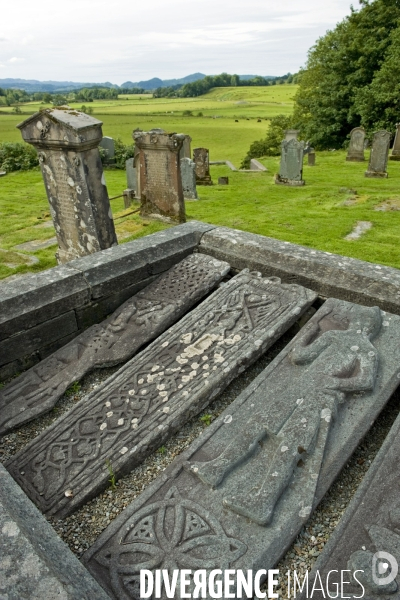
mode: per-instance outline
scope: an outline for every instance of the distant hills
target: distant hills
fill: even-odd
[[[195,73],[179,79],[162,80],[155,77],[145,81],[134,82],[128,81],[119,86],[110,82],[96,83],[88,83],[64,81],[46,81],[19,79],[10,78],[0,79],[0,88],[7,89],[21,89],[31,93],[36,92],[41,92],[60,93],[77,90],[83,88],[100,87],[104,87],[120,89],[139,88],[150,91],[160,87],[166,87],[194,82],[205,78],[206,75],[199,73]],[[242,80],[252,79],[256,75],[239,75]],[[274,79],[274,76],[264,76],[268,79]]]

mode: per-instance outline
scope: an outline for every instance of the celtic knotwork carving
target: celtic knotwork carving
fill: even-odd
[[[215,568],[228,569],[235,561],[246,553],[248,547],[239,540],[227,536],[219,521],[207,510],[197,503],[181,497],[177,488],[173,487],[167,492],[164,499],[147,505],[125,522],[123,528],[118,531],[107,545],[95,555],[95,560],[108,570],[113,591],[118,599],[140,599],[140,588],[139,581],[141,569],[167,569],[171,577],[174,569],[211,569]],[[167,599],[163,588],[161,599]],[[177,588],[175,597],[181,597]]]
[[[340,404],[344,402],[348,393],[369,391],[374,388],[378,365],[378,354],[371,341],[380,332],[382,320],[379,308],[368,308],[350,304],[345,311],[331,314],[337,328],[321,333],[318,323],[314,323],[299,345],[292,349],[290,356],[292,362],[302,368],[296,377],[298,393],[297,406],[276,432],[269,429],[269,415],[258,411],[245,423],[238,434],[218,457],[208,462],[195,462],[185,465],[204,482],[213,487],[218,487],[228,475],[256,452],[259,443],[263,441],[269,450],[267,465],[260,479],[259,468],[254,467],[258,481],[253,482],[252,493],[244,486],[237,485],[235,493],[225,497],[223,503],[233,511],[249,518],[261,525],[267,525],[271,522],[276,504],[289,484],[297,464],[313,452],[317,439],[320,435],[320,451],[323,452],[329,433],[331,419],[335,417]],[[247,472],[253,467],[247,465]]]

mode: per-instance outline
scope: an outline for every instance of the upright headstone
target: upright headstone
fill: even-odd
[[[134,158],[129,158],[126,162],[126,169],[127,187],[128,189],[136,191],[137,184],[136,177],[136,169],[134,165]]]
[[[387,170],[386,172],[391,136],[391,133],[385,130],[380,130],[374,134],[371,149],[368,169],[365,173],[365,177],[380,178],[388,178]]]
[[[346,161],[361,162],[365,160],[364,153],[365,132],[364,128],[360,127],[356,127],[351,131],[350,136],[350,142],[346,159]]]
[[[140,171],[139,175],[141,208],[140,216],[168,222],[186,222],[185,209],[181,178],[179,154],[184,138],[183,134],[168,133],[161,129],[154,129],[148,132],[134,131],[133,135],[138,152],[137,167]]]
[[[394,160],[399,161],[400,159],[400,123],[396,123],[396,132],[391,154],[389,158],[390,160]]]
[[[185,199],[198,200],[198,197],[196,187],[195,164],[190,158],[186,157],[180,159],[183,194]]]
[[[101,122],[91,116],[66,107],[65,109],[56,108],[43,110],[34,114],[18,126],[25,141],[33,145],[37,150],[55,229],[59,248],[56,254],[58,262],[63,263],[117,245],[117,240],[98,147],[102,137]]]
[[[308,154],[308,166],[315,166],[315,156],[316,158],[315,152],[313,148],[311,148]]]
[[[107,136],[103,136],[103,137],[99,145],[101,147],[107,152],[106,161],[108,163],[114,163],[115,161],[115,146],[114,139],[111,137]]]
[[[187,135],[188,134],[184,134],[183,133],[184,137],[183,143],[179,155],[181,160],[183,158],[187,158],[191,159],[191,143],[192,139],[191,136]]]
[[[212,182],[209,169],[209,150],[205,148],[196,148],[193,152],[193,159],[195,163],[195,167],[196,181],[197,185],[212,185]]]
[[[285,141],[289,141],[293,139],[296,140],[299,133],[299,130],[291,129],[287,129],[289,130],[285,130]]]
[[[303,168],[304,142],[292,138],[290,141],[283,140],[281,144],[281,154],[280,171],[275,178],[275,183],[284,185],[295,186],[303,186],[305,183],[302,178]]]

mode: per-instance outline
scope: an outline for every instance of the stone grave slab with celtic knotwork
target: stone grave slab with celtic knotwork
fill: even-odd
[[[12,381],[0,390],[0,435],[50,410],[73,382],[78,381],[87,373],[94,369],[116,365],[129,359],[146,343],[157,337],[207,294],[230,270],[229,264],[200,254],[194,254],[184,259],[124,303],[106,320],[90,327],[66,345]]]
[[[105,462],[109,460],[116,475],[128,472],[203,408],[281,336],[315,300],[317,294],[297,285],[281,284],[278,278],[262,278],[260,274],[245,270],[230,280],[130,361],[85,400],[74,407],[8,462],[7,468],[23,489],[44,513],[64,516],[108,485],[109,475]]]
[[[356,577],[364,588],[364,597],[370,600],[398,600],[400,591],[400,577],[399,570],[396,566],[400,567],[400,417],[398,416],[383,444],[339,524],[319,558],[315,566],[319,571],[324,582],[330,569],[347,570],[346,578],[349,583],[344,587],[347,597],[361,596],[363,590],[351,574],[357,572]],[[317,600],[321,600],[322,596],[318,591],[313,597]],[[314,581],[314,577],[311,572],[309,581]],[[398,371],[398,379],[400,382],[400,365]],[[307,596],[301,595],[302,600]],[[334,591],[330,589],[332,597]],[[393,558],[387,557],[389,553]]]
[[[275,565],[296,536],[399,383],[400,347],[400,317],[384,313],[378,308],[365,307],[330,298],[300,332],[276,358],[195,442],[158,477],[104,532],[82,559],[90,571],[113,598],[140,598],[137,594],[140,569],[269,569]]]

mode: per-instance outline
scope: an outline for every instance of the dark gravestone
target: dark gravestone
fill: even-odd
[[[308,154],[308,166],[315,166],[315,160],[316,156],[315,152],[313,148],[311,148],[309,153]]]
[[[196,180],[197,185],[212,185],[209,167],[209,150],[205,148],[196,148],[193,152],[193,160],[195,164],[195,168]]]
[[[399,599],[400,577],[395,568],[395,563],[386,556],[377,557],[376,552],[389,553],[400,566],[400,419],[398,416],[385,441],[336,529],[318,560],[309,578],[312,583],[316,577],[315,570],[319,570],[323,582],[327,581],[327,573],[332,570],[347,571],[346,580],[351,582],[344,589],[345,595],[352,598],[361,596],[369,600],[378,599]],[[364,588],[364,592],[352,575],[356,571],[360,571],[355,575]],[[319,600],[324,596],[317,592],[312,597]],[[303,593],[300,600],[304,600],[307,596]],[[328,585],[329,590],[333,595],[333,589]],[[397,376],[400,381],[400,367]]]
[[[44,513],[64,516],[106,487],[109,482],[109,474],[105,463],[108,459],[116,476],[129,472],[187,421],[201,410],[237,376],[265,352],[299,317],[315,299],[315,293],[295,285],[282,285],[276,278],[264,279],[258,274],[243,271],[223,286],[135,357],[97,389],[12,458],[6,466],[15,479]]]
[[[195,254],[186,258],[127,301],[102,323],[91,326],[72,341],[0,389],[0,436],[16,425],[24,423],[50,410],[73,382],[78,381],[87,373],[96,368],[109,367],[130,359],[142,346],[158,336],[177,320],[215,286],[229,270],[229,265],[201,254]]]
[[[360,127],[356,127],[351,131],[350,136],[350,142],[348,150],[348,153],[346,157],[346,161],[361,162],[365,161],[364,152],[365,132],[364,128]]]
[[[218,178],[218,184],[221,185],[228,185],[229,183],[229,177],[223,176]]]
[[[84,563],[104,588],[116,598],[135,598],[140,569],[230,569],[254,570],[272,568],[290,545],[399,383],[400,345],[400,317],[384,314],[377,308],[367,308],[330,298],[280,354],[197,440],[110,525],[84,557]],[[166,532],[160,539],[159,531]]]
[[[396,125],[396,132],[394,141],[391,154],[389,158],[391,160],[396,160],[396,161],[400,160],[400,123],[399,123],[397,124]]]
[[[181,172],[183,194],[185,199],[198,200],[198,197],[196,187],[195,164],[190,158],[185,157],[180,160]]]
[[[56,232],[59,249],[56,255],[58,262],[62,263],[117,245],[117,240],[98,147],[102,137],[101,122],[88,115],[68,108],[62,109],[46,109],[34,114],[18,126],[25,141],[31,144],[38,150],[40,164]]]
[[[134,160],[140,170],[139,177],[139,186],[141,205],[140,216],[172,223],[185,222],[185,208],[180,169],[179,153],[185,136],[181,134],[168,133],[161,129],[154,129],[148,132],[134,131],[133,135],[139,156]]]
[[[365,177],[378,178],[387,178],[388,176],[387,171],[386,173],[391,134],[385,130],[380,130],[374,134],[372,144],[369,162],[368,169],[365,173]]]
[[[281,157],[279,174],[275,178],[275,183],[283,185],[296,186],[302,186],[306,183],[302,180],[303,168],[304,142],[300,142],[293,138],[288,141],[284,140],[281,144]]]

